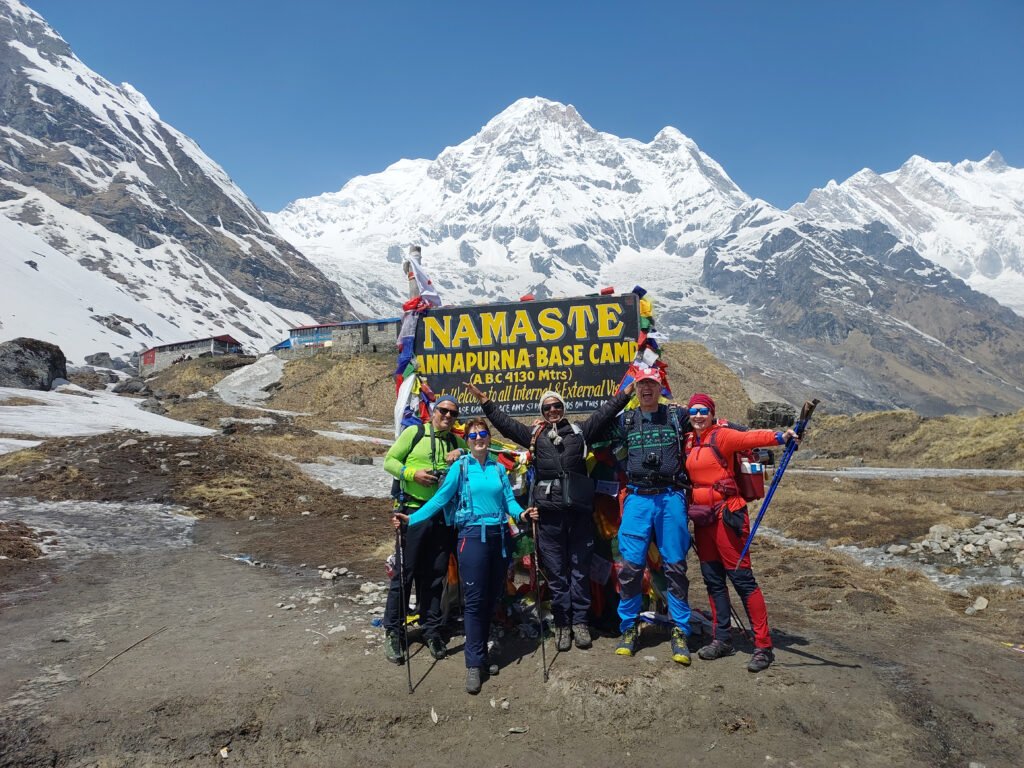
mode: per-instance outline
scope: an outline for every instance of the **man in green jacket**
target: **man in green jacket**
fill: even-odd
[[[452,530],[439,515],[427,523],[408,529],[403,525],[400,531],[405,580],[403,585],[397,568],[391,580],[384,616],[386,658],[393,663],[403,663],[406,606],[401,605],[403,591],[407,599],[415,580],[423,636],[432,657],[443,660],[447,649],[442,633],[442,595],[454,539]],[[387,453],[384,465],[386,471],[399,480],[401,487],[398,512],[409,515],[433,496],[450,464],[467,449],[465,441],[450,432],[458,417],[458,403],[450,396],[440,396],[434,403],[430,421],[426,424],[407,427]]]

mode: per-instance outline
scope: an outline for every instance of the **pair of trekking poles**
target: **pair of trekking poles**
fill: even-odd
[[[532,534],[534,541],[534,552],[531,558],[531,578],[534,589],[534,602],[537,612],[538,624],[541,647],[543,678],[546,683],[548,679],[548,670],[546,662],[546,636],[541,608],[538,560],[539,556],[539,540],[536,520],[531,520]],[[399,574],[400,599],[402,608],[402,619],[404,624],[407,620],[408,606],[408,600],[405,591],[405,574],[404,551],[402,545],[400,528],[396,528],[395,535],[396,558]],[[411,673],[411,658],[408,638],[407,627],[403,626],[400,636],[403,640],[403,654],[407,673],[408,693],[412,694],[414,690]],[[533,506],[534,487],[531,481],[527,509]]]

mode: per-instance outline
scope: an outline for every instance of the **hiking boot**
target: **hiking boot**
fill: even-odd
[[[672,630],[671,640],[672,660],[685,666],[689,666],[691,662],[691,658],[688,648],[688,637],[682,630],[677,627]]]
[[[481,667],[467,667],[466,686],[466,692],[474,696],[480,692],[482,685]]]
[[[589,649],[592,645],[592,640],[588,624],[582,623],[573,625],[572,632],[575,644],[578,649]]]
[[[774,659],[773,648],[763,648],[757,647],[754,651],[750,660],[747,666],[748,671],[755,673],[765,670],[773,663]]]
[[[732,644],[718,639],[713,639],[710,643],[700,648],[697,655],[703,660],[713,660],[728,656],[734,655],[736,651]]]
[[[639,628],[635,625],[624,631],[615,650],[616,654],[630,657],[634,655],[637,640],[639,633]]]
[[[385,656],[388,661],[397,664],[402,664],[404,661],[404,653],[402,643],[398,632],[394,630],[387,630],[385,638],[384,647]]]
[[[560,652],[565,652],[570,650],[572,644],[571,631],[568,626],[560,626],[556,628],[556,649]]]
[[[427,647],[432,657],[436,660],[443,660],[447,655],[447,650],[446,645],[443,640],[437,637],[431,637],[426,640]]]

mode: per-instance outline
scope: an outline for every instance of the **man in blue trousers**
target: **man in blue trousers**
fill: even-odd
[[[671,638],[672,659],[683,665],[690,665],[688,645],[690,610],[687,597],[688,587],[686,556],[690,545],[685,494],[679,483],[685,464],[681,444],[682,434],[690,423],[681,424],[676,407],[659,404],[663,381],[659,369],[641,366],[635,377],[639,408],[625,411],[619,419],[628,452],[626,463],[628,482],[621,523],[618,533],[618,546],[623,562],[619,575],[620,595],[619,609],[621,639],[615,650],[618,655],[631,656],[635,653],[639,629],[637,622],[642,600],[642,585],[648,550],[652,535],[660,552],[668,588],[669,612],[674,625]]]

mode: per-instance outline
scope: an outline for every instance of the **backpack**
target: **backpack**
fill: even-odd
[[[715,484],[717,490],[727,496],[740,495],[745,501],[751,502],[765,497],[764,472],[759,462],[760,454],[759,449],[748,449],[735,452],[731,467],[717,446],[717,430],[713,430],[708,444],[721,466],[729,473],[731,481],[720,481]],[[718,424],[733,429],[727,422]]]
[[[403,484],[401,478],[393,478],[390,495],[397,505],[403,504],[406,498]],[[407,460],[416,446],[422,439],[425,435],[425,424],[421,422],[417,425],[417,430],[415,435],[409,448],[409,452],[402,459],[403,463]],[[453,436],[450,432],[442,437],[442,441],[449,450],[453,450],[456,444]],[[436,459],[436,436],[434,431],[432,431],[431,438],[432,443],[431,458],[433,463]]]
[[[444,506],[442,510],[446,525],[461,528],[476,524],[477,517],[472,501],[472,497],[468,477],[468,462],[474,459],[470,456],[463,456],[451,467],[450,471],[458,471],[459,477],[455,494]],[[506,471],[498,464],[498,471],[503,487],[511,492],[511,485]],[[486,533],[482,530],[482,539]]]

